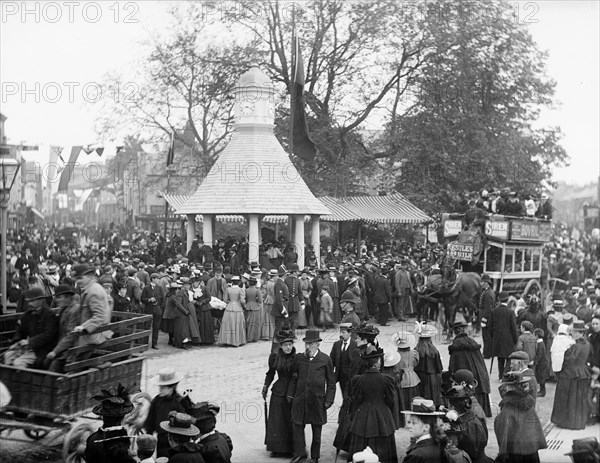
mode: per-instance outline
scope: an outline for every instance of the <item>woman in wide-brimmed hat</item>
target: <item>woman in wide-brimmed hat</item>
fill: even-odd
[[[403,373],[399,388],[399,411],[410,410],[411,405],[413,398],[419,396],[419,384],[421,380],[414,370],[419,362],[419,355],[414,348],[416,344],[416,339],[412,333],[406,332],[397,332],[392,335],[392,341],[397,347],[398,352],[400,356],[399,366],[403,371]],[[400,414],[400,426],[404,427],[406,422],[404,414]]]
[[[438,419],[445,413],[436,411],[436,404],[431,400],[420,397],[415,397],[411,404],[410,410],[401,412],[406,415],[407,425],[412,444],[408,447],[403,463],[424,462],[437,462],[442,461],[442,453],[445,448],[448,441],[447,437],[438,426]]]
[[[370,344],[362,355],[363,360],[367,363],[368,367],[364,374],[352,378],[350,385],[350,393],[353,402],[353,406],[356,410],[350,429],[349,462],[354,453],[359,452],[368,446],[378,455],[381,463],[397,463],[397,451],[394,435],[396,428],[392,413],[395,397],[395,380],[391,377],[380,372],[384,353],[383,349],[377,348]]]
[[[160,423],[160,428],[168,433],[168,440],[170,447],[169,452],[169,462],[182,463],[200,463],[204,461],[201,455],[199,447],[191,440],[199,434],[199,429],[193,424],[194,420],[189,414],[173,411],[168,414],[168,420],[164,421]]]
[[[185,412],[185,408],[181,402],[183,398],[177,391],[177,386],[183,378],[175,369],[168,367],[159,370],[158,374],[157,383],[159,387],[159,394],[152,400],[148,414],[145,422],[144,427],[149,434],[157,433],[157,457],[167,457],[170,446],[167,436],[167,431],[159,425],[168,418],[170,411]]]
[[[393,408],[392,411],[396,430],[403,426],[403,416],[400,412],[400,391],[403,371],[400,365],[401,356],[396,349],[385,349],[384,353],[382,373],[391,377],[394,381],[394,391],[395,395]]]
[[[268,451],[272,452],[274,456],[291,454],[293,450],[293,442],[291,412],[291,404],[287,398],[289,388],[293,379],[293,373],[295,369],[296,350],[293,344],[296,339],[293,330],[286,326],[279,331],[276,337],[279,347],[278,352],[270,354],[268,361],[269,368],[267,372],[262,392],[263,399],[266,399],[269,386],[273,383],[276,373],[278,377],[271,389],[271,394],[265,442]]]
[[[434,345],[431,338],[437,334],[437,329],[431,325],[417,323],[415,332],[419,337],[417,345],[415,349],[419,355],[419,362],[415,368],[415,370],[421,381],[419,385],[420,395],[427,399],[433,400],[438,407],[441,403],[441,374],[443,370],[441,360],[440,353]]]

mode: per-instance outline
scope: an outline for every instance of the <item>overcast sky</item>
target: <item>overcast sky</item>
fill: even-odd
[[[101,142],[109,144],[109,140],[98,140],[93,130],[94,106],[85,103],[94,101],[101,94],[113,98],[124,98],[136,91],[135,82],[125,88],[102,88],[98,84],[107,72],[133,66],[142,53],[143,47],[140,42],[149,37],[149,32],[164,25],[168,2],[70,2],[23,2],[2,1],[0,24],[0,77],[1,87],[0,111],[7,116],[6,129],[10,143],[24,142],[65,146]],[[541,48],[549,51],[548,74],[557,81],[556,98],[560,104],[556,110],[543,112],[542,123],[560,126],[564,134],[563,144],[571,158],[571,167],[556,169],[555,179],[581,184],[597,180],[599,173],[599,132],[600,122],[599,73],[600,39],[599,2],[595,0],[583,1],[550,1],[510,2],[518,12],[520,20],[529,25],[532,35]]]

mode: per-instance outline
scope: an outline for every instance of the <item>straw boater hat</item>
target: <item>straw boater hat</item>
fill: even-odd
[[[581,320],[576,320],[578,321],[574,321],[571,327],[571,330],[574,331],[580,331],[584,332],[588,330],[588,328],[585,324],[585,322]]]
[[[180,382],[183,378],[183,376],[175,372],[174,368],[167,367],[162,369],[158,371],[158,386],[165,386],[174,385]]]
[[[421,338],[427,338],[435,336],[438,334],[438,331],[434,326],[425,324],[418,324],[418,325],[415,329],[415,334],[419,336]]]
[[[346,323],[340,323],[339,327],[340,331],[343,330],[345,330],[351,332],[352,330],[352,323],[348,322],[344,322]]]
[[[442,412],[436,411],[435,407],[435,403],[431,400],[420,397],[414,397],[411,406],[411,410],[401,411],[405,414],[427,416],[441,416],[445,414]]]
[[[384,359],[384,367],[392,367],[396,365],[400,362],[401,358],[400,354],[395,350],[385,350]]]
[[[274,277],[274,276],[278,276],[278,274],[277,269],[270,269],[268,273],[270,277],[271,276]]]
[[[199,429],[192,424],[193,418],[188,414],[171,411],[169,414],[169,419],[160,423],[161,428],[171,434],[176,434],[186,436],[197,436],[199,433]]]
[[[414,348],[416,345],[416,339],[413,334],[404,331],[402,332],[396,332],[392,335],[391,340],[398,348]]]

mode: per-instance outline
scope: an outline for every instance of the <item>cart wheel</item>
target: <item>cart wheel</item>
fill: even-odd
[[[85,463],[84,455],[88,438],[94,431],[90,423],[80,423],[69,431],[63,443],[62,456],[64,463]]]
[[[25,429],[24,432],[26,436],[33,440],[39,440],[43,438],[48,435],[49,431],[44,429]]]
[[[526,286],[526,287],[523,293],[524,298],[533,296],[535,296],[539,299],[541,299],[541,287],[538,281],[536,280],[530,280]]]

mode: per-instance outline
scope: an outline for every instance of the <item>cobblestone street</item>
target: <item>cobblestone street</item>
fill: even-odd
[[[166,346],[166,336],[160,338],[159,351],[148,352],[143,388],[153,395],[157,393],[156,376],[159,369],[168,366],[174,367],[187,376],[178,390],[192,389],[192,398],[197,401],[210,400],[220,404],[222,410],[217,418],[217,429],[230,435],[234,443],[233,462],[244,463],[289,461],[289,459],[271,458],[264,445],[265,422],[264,417],[264,404],[261,394],[271,344],[264,341],[245,345],[238,348],[230,347],[201,347],[183,351]],[[600,426],[588,427],[585,431],[570,431],[557,429],[549,422],[554,396],[555,383],[548,383],[546,397],[537,399],[538,415],[547,434],[550,449],[540,452],[541,462],[568,462],[570,457],[563,455],[570,450],[572,439],[587,436],[600,436]],[[337,427],[337,417],[341,403],[341,395],[338,387],[335,404],[328,412],[328,422],[323,428],[321,462],[335,462],[335,449],[332,444]],[[380,327],[381,333],[378,338],[382,347],[390,347],[391,334],[401,329],[412,331],[414,323],[391,322],[390,326]],[[494,417],[497,413],[500,399],[498,392],[497,367],[495,363],[491,379],[492,392],[491,399]],[[338,332],[331,330],[322,334],[321,350],[329,355],[333,343],[338,339]],[[399,456],[403,457],[409,442],[408,432],[402,429],[395,432]],[[486,451],[488,456],[495,458],[498,449],[493,429],[493,418],[488,420],[490,440]],[[441,354],[444,368],[448,366],[448,349],[440,333],[434,341]],[[304,345],[301,341],[304,331],[298,330],[297,350],[303,351]],[[310,426],[306,426],[306,443],[310,443]],[[337,461],[346,461],[346,454],[340,454]],[[487,359],[488,370],[491,363]]]

